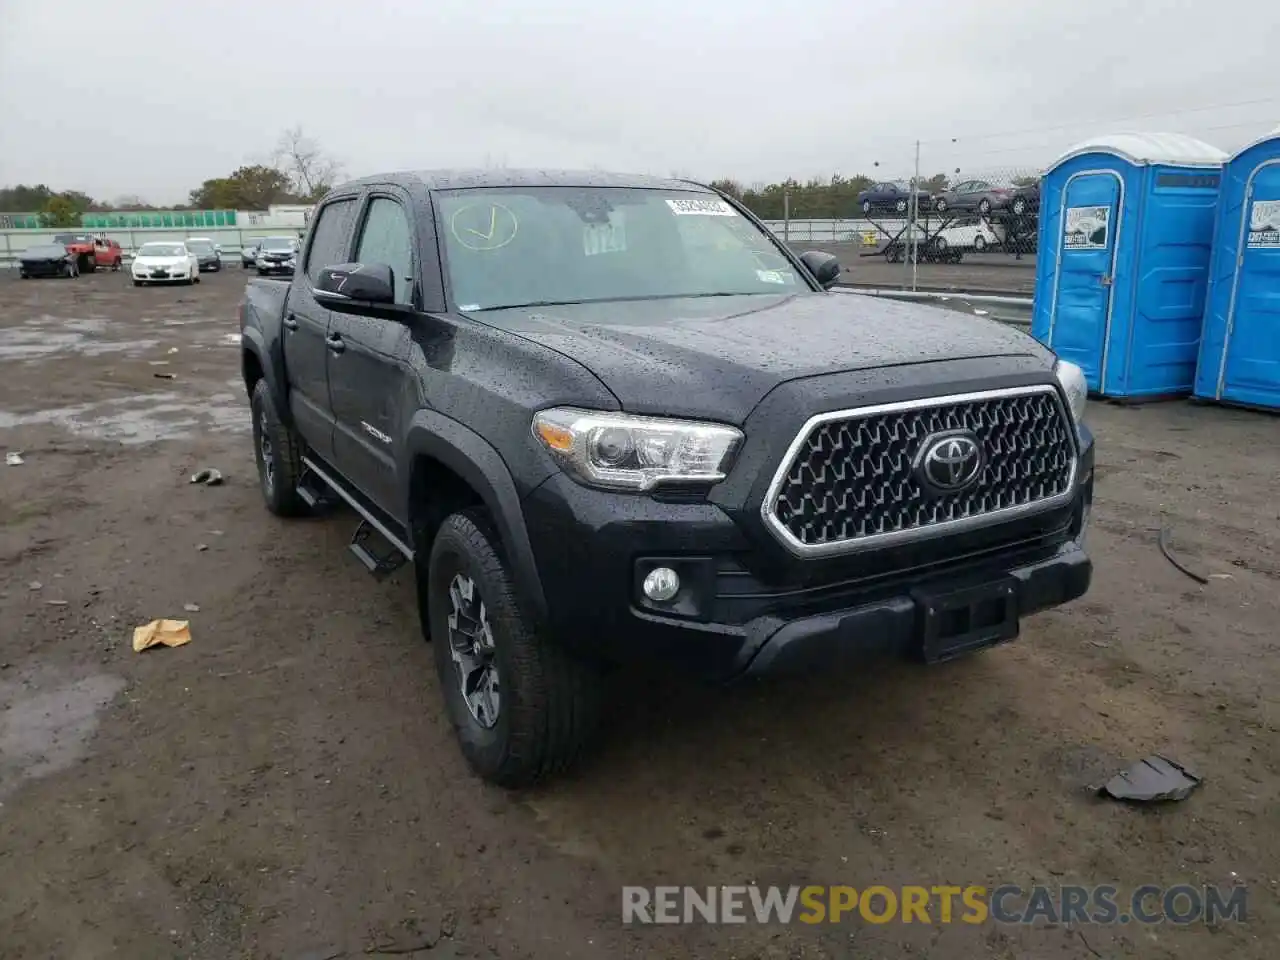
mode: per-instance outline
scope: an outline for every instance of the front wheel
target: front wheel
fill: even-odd
[[[980,200],[977,206],[978,213],[984,216],[990,215],[991,209],[991,204],[989,200],[984,198],[985,199]]]
[[[443,523],[432,544],[426,579],[427,633],[433,644],[435,664],[449,717],[469,766],[482,778],[507,788],[528,785],[571,766],[584,751],[597,727],[603,681],[600,672],[544,636],[518,605],[514,584],[496,536],[483,510],[452,514]]]
[[[137,279],[133,279],[133,284],[135,287],[139,287],[143,286],[143,281]]]
[[[899,213],[906,213],[908,206],[906,199],[898,199],[895,204],[895,210]]]
[[[947,209],[947,200],[940,198],[935,201],[935,210],[939,213],[944,213]]]
[[[975,252],[981,253],[985,251],[988,245],[985,237],[978,235],[974,241],[974,246]]]
[[[1014,200],[1012,206],[1012,213],[1017,216],[1022,216],[1026,210],[1026,199],[1019,197]]]

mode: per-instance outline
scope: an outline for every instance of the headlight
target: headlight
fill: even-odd
[[[1088,396],[1088,387],[1084,371],[1076,364],[1063,360],[1058,360],[1055,366],[1055,374],[1065,394],[1073,419],[1078,426],[1083,422]]]
[[[532,432],[560,464],[584,485],[643,493],[665,482],[688,484],[711,484],[724,479],[743,436],[736,428],[715,424],[556,407],[534,415]]]

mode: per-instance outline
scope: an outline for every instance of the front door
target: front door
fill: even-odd
[[[289,387],[289,407],[296,428],[309,447],[323,459],[331,459],[333,445],[333,415],[328,382],[328,365],[331,312],[317,301],[311,292],[322,268],[347,261],[352,223],[357,206],[357,198],[347,197],[327,203],[320,212],[303,265],[296,271],[290,293],[285,304],[283,349]],[[276,280],[260,280],[261,283],[283,283]]]
[[[414,404],[403,395],[412,332],[409,320],[334,312],[330,336],[340,342],[340,350],[329,357],[329,381],[335,419],[334,456],[347,479],[402,524],[407,520],[397,480],[396,463],[409,429],[401,414]],[[368,199],[356,243],[355,262],[390,266],[395,282],[397,303],[413,306],[416,296],[413,242],[408,209],[399,196],[374,192]]]
[[[1115,247],[1122,201],[1122,186],[1118,175],[1111,172],[1090,172],[1072,176],[1065,187],[1057,248],[1056,278],[1048,344],[1059,356],[1080,366],[1084,370],[1090,391],[1100,391],[1104,388],[1115,266]]]
[[[1241,246],[1238,255],[1222,375],[1218,388],[1219,398],[1247,404],[1280,406],[1280,161],[1273,161],[1259,168],[1251,177],[1243,213],[1245,221]]]

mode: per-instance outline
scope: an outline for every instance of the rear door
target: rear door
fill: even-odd
[[[1109,172],[1092,172],[1072,176],[1064,191],[1061,233],[1056,242],[1057,268],[1048,344],[1059,356],[1082,367],[1091,391],[1102,390],[1105,369],[1114,277],[1115,247],[1121,196],[1121,182],[1116,174]]]
[[[1271,162],[1259,168],[1252,176],[1246,197],[1245,230],[1237,264],[1236,285],[1232,299],[1220,397],[1242,403],[1272,406],[1280,405],[1280,162]]]
[[[303,263],[295,274],[283,317],[285,362],[289,385],[289,406],[296,427],[309,446],[326,461],[332,457],[334,420],[330,400],[327,365],[329,352],[328,338],[332,313],[316,301],[311,290],[322,268],[349,260],[352,225],[358,205],[358,194],[331,199],[318,212]],[[262,280],[273,283],[285,281]]]
[[[335,417],[334,440],[335,464],[359,490],[395,519],[405,521],[395,471],[397,448],[407,434],[407,424],[401,423],[401,413],[413,404],[406,402],[406,381],[411,329],[406,320],[335,312],[331,321],[330,338],[340,342],[340,351],[329,355],[329,382]],[[390,265],[395,281],[397,303],[415,307],[417,270],[409,197],[397,190],[373,188],[368,195],[357,234],[354,258],[358,263]]]

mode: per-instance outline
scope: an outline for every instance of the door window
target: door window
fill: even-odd
[[[396,303],[412,304],[413,259],[409,223],[402,206],[389,198],[375,197],[370,204],[360,237],[356,258],[358,262],[384,264],[391,267],[395,283]]]
[[[347,240],[352,217],[355,209],[355,199],[341,199],[328,204],[322,210],[315,225],[307,255],[306,273],[312,284],[318,282],[320,271],[326,267],[345,262],[347,254]]]

